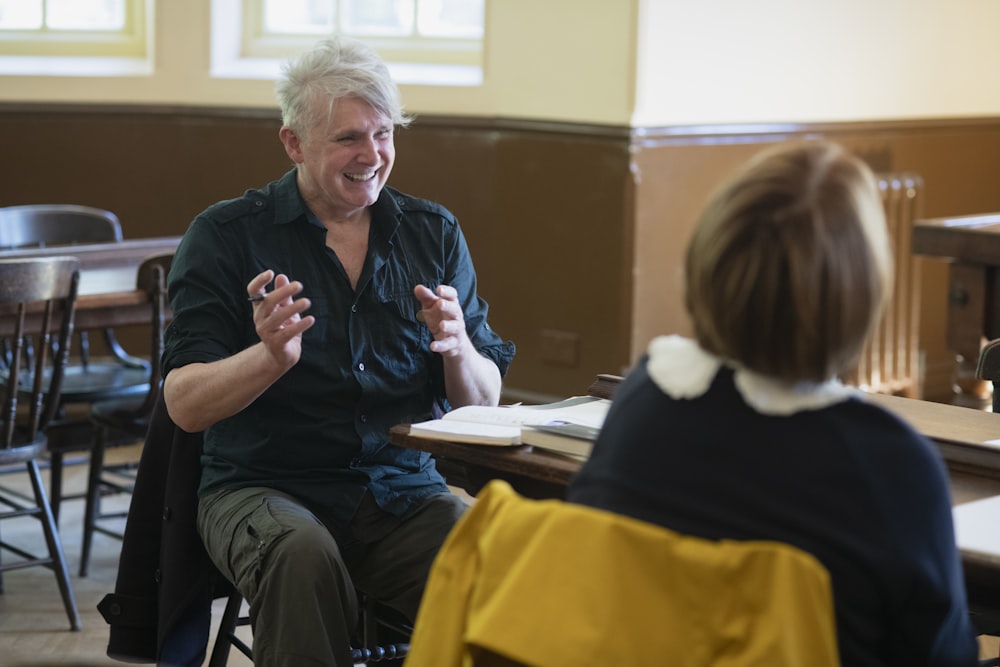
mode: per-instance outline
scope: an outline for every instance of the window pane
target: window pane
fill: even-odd
[[[125,22],[125,0],[46,0],[46,23],[49,28],[65,30],[120,30],[124,28]]]
[[[342,0],[341,22],[344,33],[360,35],[412,35],[414,22],[414,0]]]
[[[418,31],[421,36],[440,37],[483,38],[484,0],[418,0]]]
[[[21,30],[25,29],[36,30],[42,28],[42,0],[0,0],[0,29],[9,30]]]
[[[335,0],[264,0],[264,33],[304,34],[322,34],[334,32],[333,23]]]

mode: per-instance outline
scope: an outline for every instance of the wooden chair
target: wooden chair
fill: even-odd
[[[145,438],[154,406],[159,396],[162,382],[161,357],[163,353],[163,336],[169,307],[165,280],[173,260],[173,253],[152,256],[143,261],[138,270],[136,286],[148,295],[151,311],[150,373],[146,379],[148,390],[143,394],[97,401],[91,404],[90,419],[96,431],[90,453],[80,564],[80,577],[87,576],[94,532],[98,532],[121,540],[122,533],[99,524],[101,520],[125,517],[125,512],[103,513],[100,508],[101,496],[110,493],[130,493],[134,486],[135,465],[130,463],[106,466],[104,461],[109,436],[113,433],[123,433],[138,442]]]
[[[976,368],[976,378],[990,382],[992,387],[992,411],[1000,414],[1000,339],[994,339],[987,342],[981,349]],[[974,625],[978,633],[994,637],[1000,636],[1000,614],[996,610],[995,601],[1000,594],[1000,590],[993,590],[989,595],[973,595],[971,591],[969,603]],[[1000,666],[1000,656],[980,661],[980,667],[993,667]],[[968,564],[965,569],[968,575]]]
[[[814,556],[790,545],[768,541],[707,540],[685,535],[626,516],[558,500],[530,500],[515,493],[505,481],[492,480],[455,527],[435,560],[414,629],[406,667],[430,667],[544,665],[551,667],[575,667],[579,665],[753,665],[830,667],[840,665],[829,573]]]
[[[977,364],[976,375],[978,379],[989,381],[992,385],[992,411],[1000,413],[1000,339],[993,339],[986,343],[981,349]]]
[[[32,566],[46,566],[54,571],[72,631],[80,629],[80,621],[57,528],[40,474],[39,461],[45,456],[47,445],[46,428],[57,412],[67,357],[68,342],[72,331],[79,276],[77,259],[70,257],[56,257],[45,259],[17,260],[0,260],[0,318],[11,323],[10,348],[5,352],[6,376],[0,397],[3,401],[0,417],[0,466],[26,465],[33,492],[31,497],[0,489],[0,504],[9,509],[0,512],[0,520],[32,516],[41,521],[47,547],[47,556],[36,555],[13,544],[0,541],[0,549],[14,553],[18,559],[0,564],[0,572]],[[22,388],[25,374],[30,374],[33,380],[26,396]],[[33,338],[37,341],[34,352],[29,358],[27,342]]]
[[[101,334],[112,358],[97,360],[92,358],[89,331],[77,331],[71,348],[74,355],[67,364],[63,383],[60,415],[49,427],[50,500],[57,522],[63,497],[62,486],[63,461],[67,453],[88,451],[95,436],[87,416],[91,402],[144,393],[148,389],[149,363],[143,359],[128,354],[119,342],[113,329],[105,329]],[[111,211],[79,205],[40,204],[0,207],[0,249],[61,246],[67,246],[67,254],[72,254],[71,245],[121,242],[123,237],[119,219]],[[67,496],[77,498],[84,495]]]
[[[109,625],[108,656],[124,662],[155,662],[169,664],[225,665],[232,645],[252,656],[252,649],[235,636],[236,628],[247,621],[240,618],[241,597],[210,561],[196,528],[197,490],[201,472],[202,432],[186,433],[171,421],[161,392],[152,411],[126,525],[114,592],[104,596],[97,608]],[[382,643],[388,635],[408,637],[409,629],[366,600],[363,643],[373,654],[358,653],[359,662],[372,661],[381,653],[371,647],[373,627],[378,629],[383,660],[402,656],[406,646],[391,648]],[[227,597],[227,608],[220,625],[210,659],[206,663],[212,601]]]
[[[385,661],[389,664],[402,664],[409,651],[409,637],[413,629],[401,616],[359,593],[362,609],[358,636],[355,641],[358,647],[351,649],[352,665],[364,665]],[[207,667],[226,667],[231,647],[235,647],[248,659],[253,660],[252,646],[239,636],[237,629],[251,624],[249,617],[240,613],[243,605],[243,597],[234,590],[229,595],[209,661]],[[391,637],[393,641],[387,641],[385,637]]]

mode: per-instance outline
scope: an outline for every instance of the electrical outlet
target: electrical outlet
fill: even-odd
[[[579,335],[575,333],[553,330],[541,330],[541,361],[564,366],[577,366],[579,362]]]

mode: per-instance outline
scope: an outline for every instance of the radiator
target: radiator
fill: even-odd
[[[919,326],[920,276],[918,260],[911,251],[913,223],[920,217],[924,182],[918,175],[910,173],[885,173],[878,176],[894,260],[894,283],[892,295],[885,312],[854,371],[847,376],[846,381],[866,391],[920,398],[922,393],[921,367],[919,357]]]

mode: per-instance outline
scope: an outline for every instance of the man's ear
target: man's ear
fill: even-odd
[[[301,141],[297,134],[288,126],[282,126],[279,132],[279,137],[286,151],[286,153],[293,162],[297,164],[301,163],[304,159],[301,147]]]

